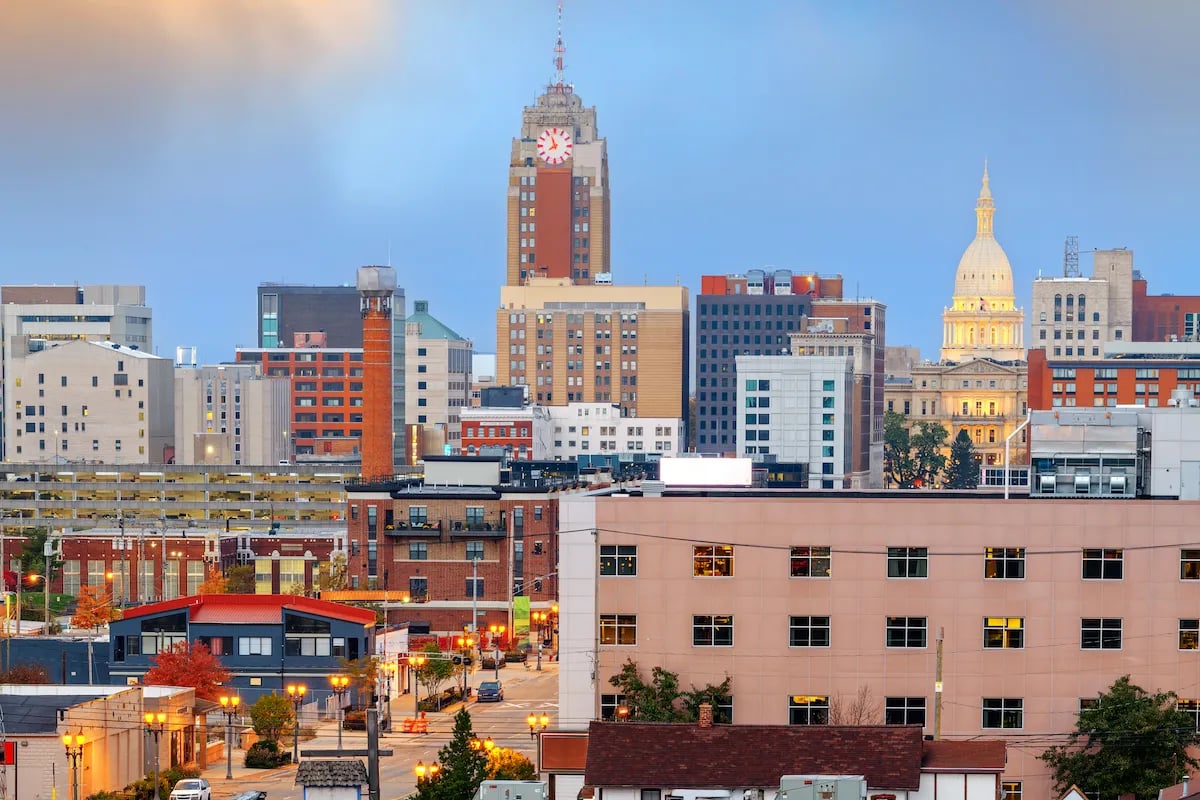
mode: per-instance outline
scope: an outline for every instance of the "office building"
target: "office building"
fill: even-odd
[[[435,450],[425,450],[420,454],[458,454],[461,450],[461,413],[470,403],[473,344],[429,314],[428,301],[414,301],[414,314],[405,319],[406,337],[406,367],[408,371],[406,399],[406,420],[424,430],[440,432],[441,445]],[[449,448],[450,453],[443,453],[444,448]]]
[[[1135,269],[1132,282],[1133,298],[1133,340],[1147,342],[1200,341],[1200,296],[1167,294],[1159,295],[1148,295],[1148,283],[1141,273]]]
[[[1033,283],[1032,306],[1032,349],[1043,349],[1049,357],[1079,360],[1100,358],[1105,342],[1137,339],[1134,327],[1134,283],[1133,252],[1126,249],[1094,251],[1092,277],[1066,273],[1062,276],[1038,276]],[[1063,272],[1079,272],[1069,268]]]
[[[461,447],[463,455],[501,456],[515,460],[545,460],[553,457],[554,426],[548,407],[535,404],[497,405],[466,408],[462,413],[462,434]]]
[[[284,377],[266,377],[252,363],[196,367],[176,367],[174,375],[175,418],[175,464],[275,464],[292,459],[290,419],[291,413],[291,381]]]
[[[1194,397],[1200,397],[1200,342],[1180,341],[1176,342],[1110,342],[1105,344],[1102,357],[1084,364],[1071,359],[1050,357],[1042,349],[1031,351],[1029,362],[1029,402],[1031,408],[1039,410],[1079,407],[1115,407],[1124,405],[1153,407],[1166,406],[1176,389],[1182,389]]]
[[[685,424],[679,418],[621,417],[619,405],[606,403],[573,403],[566,406],[551,406],[546,408],[552,425],[553,442],[549,458],[556,460],[586,460],[596,456],[614,456],[618,462],[651,459],[665,455],[673,455],[684,449]]]

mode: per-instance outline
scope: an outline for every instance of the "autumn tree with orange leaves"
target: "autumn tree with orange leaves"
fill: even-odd
[[[76,598],[76,611],[71,620],[71,625],[78,628],[97,630],[112,621],[120,618],[120,611],[113,607],[111,595],[97,587],[89,585],[80,586],[79,592]]]
[[[160,651],[153,661],[153,665],[144,675],[142,684],[189,687],[194,688],[198,698],[216,701],[221,694],[221,686],[230,679],[231,675],[218,658],[212,655],[208,647],[200,642],[177,642],[165,651]]]
[[[196,593],[200,595],[211,594],[225,594],[228,590],[228,580],[222,573],[219,567],[214,564],[209,567],[205,579],[198,587]]]

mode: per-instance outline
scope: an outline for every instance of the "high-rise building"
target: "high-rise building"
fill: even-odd
[[[291,381],[284,377],[266,377],[254,364],[236,364],[175,369],[175,464],[271,465],[292,460],[290,419]]]
[[[609,282],[610,228],[608,169],[606,142],[598,133],[595,107],[585,107],[563,75],[563,47],[560,10],[559,36],[555,47],[555,76],[534,104],[523,109],[520,136],[513,138],[509,171],[507,209],[507,286],[521,285],[529,277],[569,278],[577,283]]]
[[[688,395],[690,321],[688,291],[683,286],[658,286],[572,285],[571,279],[531,278],[524,285],[502,287],[497,319],[497,382],[502,386],[529,386],[530,401],[549,406],[580,402],[619,403],[622,416],[686,418]]]
[[[442,455],[444,446],[449,446],[453,455],[461,451],[461,410],[470,405],[472,355],[473,343],[430,315],[428,301],[414,301],[414,314],[405,319],[406,339],[406,368],[409,372],[406,417],[410,424],[441,432],[441,445],[433,455]]]
[[[1130,341],[1133,337],[1134,304],[1133,291],[1134,281],[1133,252],[1125,249],[1095,251],[1093,255],[1093,273],[1091,277],[1073,275],[1038,277],[1033,281],[1032,300],[1032,349],[1044,349],[1048,357],[1077,360],[1102,358],[1105,343],[1111,341]]]

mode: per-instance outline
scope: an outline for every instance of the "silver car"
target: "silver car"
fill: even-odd
[[[170,800],[212,800],[211,788],[208,780],[202,779],[183,779],[177,782],[170,795]]]

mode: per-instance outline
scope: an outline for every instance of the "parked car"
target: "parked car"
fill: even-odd
[[[183,779],[177,782],[170,795],[170,800],[212,800],[212,794],[210,784],[206,779],[199,778],[197,779]]]
[[[478,702],[499,702],[504,700],[504,691],[501,681],[484,681],[479,684],[477,691],[477,698]]]

